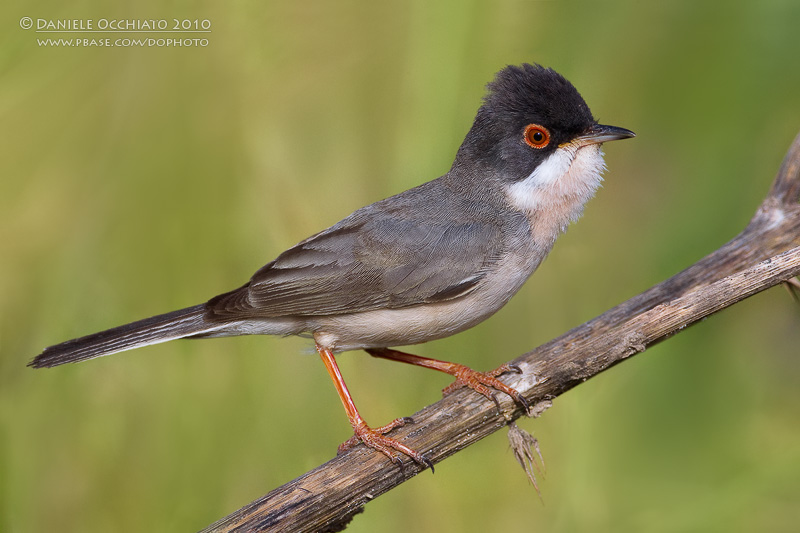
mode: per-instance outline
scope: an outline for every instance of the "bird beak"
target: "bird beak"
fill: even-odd
[[[595,144],[600,144],[609,141],[617,140],[635,137],[635,133],[627,129],[613,126],[595,124],[585,132],[574,140],[576,142],[582,145]]]

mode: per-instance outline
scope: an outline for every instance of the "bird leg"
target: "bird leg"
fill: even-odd
[[[433,472],[433,463],[421,454],[402,444],[398,441],[385,436],[390,430],[414,421],[407,417],[396,419],[389,424],[378,428],[370,428],[359,413],[341,374],[332,351],[321,347],[317,344],[317,349],[338,393],[355,434],[353,437],[339,446],[339,453],[355,445],[359,441],[385,455],[394,463],[402,466],[402,461],[398,453],[399,452],[409,457],[422,466],[429,466]]]
[[[528,411],[529,407],[527,400],[516,390],[501,382],[496,377],[504,373],[511,372],[522,373],[520,368],[512,364],[505,364],[489,372],[478,372],[464,365],[419,356],[387,348],[364,349],[372,356],[406,363],[433,369],[452,375],[457,380],[443,390],[444,396],[459,388],[468,387],[496,403],[499,412],[501,408],[495,392],[492,389],[502,392],[510,396]]]

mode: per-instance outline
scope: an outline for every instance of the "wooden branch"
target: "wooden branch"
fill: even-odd
[[[617,363],[678,332],[701,319],[750,296],[800,274],[800,141],[799,134],[788,152],[770,192],[744,231],[719,249],[678,274],[513,361],[524,373],[504,375],[503,380],[518,390],[540,411],[549,406],[550,400]],[[339,531],[371,500],[419,473],[420,467],[409,460],[399,469],[379,453],[359,445],[244,507],[207,528],[204,532]],[[391,434],[436,463],[498,430],[525,413],[507,398],[501,398],[504,414],[500,414],[493,403],[470,391],[459,390],[412,416],[416,423],[397,430]]]

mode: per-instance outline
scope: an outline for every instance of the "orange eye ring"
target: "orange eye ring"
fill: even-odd
[[[530,124],[525,127],[523,138],[525,142],[531,147],[537,149],[541,149],[547,146],[550,141],[550,135],[547,129],[537,124]]]

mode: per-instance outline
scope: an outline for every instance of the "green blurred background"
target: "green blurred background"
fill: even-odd
[[[359,207],[445,173],[493,74],[507,63],[538,62],[555,68],[576,84],[600,121],[634,129],[637,139],[607,146],[607,183],[521,294],[491,320],[458,336],[415,348],[417,352],[489,369],[546,341],[684,268],[733,237],[747,222],[766,192],[800,123],[800,3],[792,0],[550,1],[353,2],[142,2],[125,8],[91,0],[72,4],[10,1],[0,7],[0,370],[0,530],[12,532],[193,531],[202,527],[328,459],[351,432],[334,390],[307,340],[248,338],[170,343],[83,364],[38,372],[24,365],[46,345],[201,301],[242,284],[256,269],[289,246]],[[347,531],[796,531],[800,520],[800,308],[778,287],[721,313],[569,392],[539,419],[521,422],[538,437],[548,465],[541,504],[498,433],[371,503]],[[209,46],[188,48],[50,48],[37,46],[35,32],[19,28],[21,16],[50,19],[151,18],[209,19]],[[445,377],[353,353],[339,358],[358,405],[374,425],[409,414],[438,399]]]

